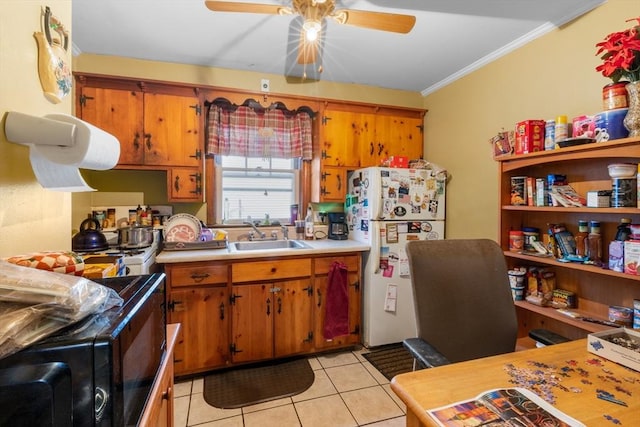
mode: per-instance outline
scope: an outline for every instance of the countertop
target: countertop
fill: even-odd
[[[161,264],[206,261],[236,260],[247,259],[266,258],[290,256],[310,256],[322,254],[335,254],[349,252],[370,251],[370,245],[353,240],[335,240],[323,239],[321,240],[305,240],[304,242],[310,248],[257,250],[237,251],[233,245],[233,242],[229,242],[228,247],[221,249],[191,250],[178,250],[172,251],[164,250],[156,256],[156,262]]]

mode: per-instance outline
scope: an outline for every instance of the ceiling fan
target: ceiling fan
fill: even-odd
[[[331,18],[337,23],[378,30],[405,34],[411,31],[415,23],[415,17],[409,15],[345,9],[336,9],[336,0],[291,0],[291,6],[254,3],[245,3],[222,0],[205,0],[206,7],[213,11],[220,12],[235,12],[286,15],[299,15],[303,21],[297,58],[298,64],[312,64],[318,62],[318,50],[319,40],[322,36],[323,23],[326,18]]]

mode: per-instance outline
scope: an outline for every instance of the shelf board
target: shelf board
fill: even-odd
[[[640,214],[640,209],[636,207],[625,207],[618,208],[608,207],[603,208],[587,207],[573,207],[551,206],[538,206],[516,205],[503,205],[500,209],[507,211],[539,212],[568,213],[578,213],[601,214],[624,214],[635,215]]]
[[[526,301],[514,301],[517,308],[540,314],[544,316],[570,325],[582,330],[592,333],[612,329],[612,327],[595,323],[588,322],[570,317],[560,313],[556,309],[549,307],[543,307],[532,304]],[[586,312],[576,309],[570,309],[584,317],[597,319],[598,317]]]
[[[594,143],[551,150],[540,151],[522,155],[512,155],[494,158],[501,164],[502,172],[506,172],[544,163],[548,163],[586,159],[609,158],[623,157],[632,158],[640,158],[640,138],[626,138],[604,142]]]
[[[604,268],[586,264],[582,264],[577,262],[560,262],[552,257],[543,257],[510,251],[504,251],[505,257],[521,259],[526,261],[549,265],[588,272],[608,276],[640,282],[640,276],[637,276],[624,273],[618,272]]]

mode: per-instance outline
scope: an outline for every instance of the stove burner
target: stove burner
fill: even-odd
[[[145,253],[145,249],[143,248],[134,249],[121,247],[116,247],[106,251],[106,254],[110,255],[114,255],[133,256],[143,254]]]

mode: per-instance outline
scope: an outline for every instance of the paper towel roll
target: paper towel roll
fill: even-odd
[[[57,121],[75,125],[75,133],[72,145],[68,146],[39,145],[36,140],[33,147],[41,156],[54,163],[88,169],[101,170],[111,169],[117,164],[120,153],[120,144],[114,136],[100,129],[73,116],[62,114],[50,114],[43,117]],[[68,137],[63,130],[59,128],[59,133],[51,133],[50,138],[54,140],[66,140]]]
[[[97,191],[86,184],[77,167],[57,164],[50,161],[46,158],[40,155],[37,149],[33,145],[30,149],[30,160],[33,171],[38,181],[44,188],[55,191],[77,192],[90,191]]]

